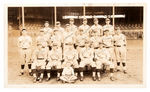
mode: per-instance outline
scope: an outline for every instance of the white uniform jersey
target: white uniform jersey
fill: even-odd
[[[77,26],[75,25],[69,25],[69,28],[71,32],[74,32],[74,35],[77,31]]]
[[[80,54],[81,61],[82,59],[86,59],[89,58],[87,59],[92,60],[94,55],[94,51],[93,48],[88,47],[84,47]]]
[[[102,26],[100,25],[93,25],[93,27],[92,25],[90,29],[92,33],[93,30],[94,32],[95,33],[99,36],[103,34],[102,30]]]
[[[105,34],[102,38],[102,44],[103,42],[106,46],[110,47],[114,45],[113,43],[113,39],[112,35],[105,36]]]
[[[53,34],[53,30],[49,27],[46,28],[46,27],[43,28],[45,35],[45,37],[49,39],[52,35]]]
[[[62,74],[63,75],[74,75],[74,71],[72,67],[64,67]]]
[[[33,52],[33,56],[32,57],[34,61],[37,61],[37,59],[42,59],[46,60],[48,55],[48,51],[44,48],[40,49],[42,50],[37,49]]]
[[[71,31],[67,32],[69,31],[64,31],[63,34],[63,43],[74,43],[75,40],[74,35],[75,37],[74,32]]]
[[[49,61],[56,61],[54,60],[58,61],[61,61],[62,59],[62,50],[60,49],[51,49],[53,50],[49,51],[48,56]]]
[[[121,46],[126,45],[126,38],[124,34],[122,34],[116,35],[118,34],[114,35],[114,43],[115,41],[114,45],[118,45]]]
[[[63,42],[63,37],[61,33],[61,32],[58,31],[57,33],[56,31],[54,35],[52,35],[51,40],[51,44],[58,44],[56,45],[60,47],[62,42]]]
[[[103,26],[103,30],[109,30],[109,34],[112,35],[114,35],[114,27],[113,26],[109,24],[110,25],[105,25]]]
[[[42,44],[42,46],[47,47],[48,43],[48,39],[44,36],[46,35],[42,36],[38,36],[36,39],[36,42],[40,44]]]
[[[64,60],[73,60],[71,61],[77,60],[78,56],[78,54],[76,50],[74,49],[70,49],[72,50],[68,49],[64,51]]]
[[[90,38],[90,42],[93,48],[95,47],[99,47],[99,43],[103,42],[102,41],[102,37],[97,36],[93,36],[91,37]]]
[[[86,34],[88,37],[89,33],[90,27],[89,25],[82,25],[78,27],[80,28],[78,29],[82,29],[83,30],[83,34]]]
[[[98,60],[109,60],[110,56],[110,54],[108,50],[105,49],[107,48],[103,48],[101,49],[96,49],[95,52],[95,58]]]
[[[83,35],[78,34],[76,37],[75,41],[76,45],[80,46],[84,46],[85,45],[85,41],[89,39],[88,38],[86,34],[81,34]]]
[[[32,38],[29,36],[20,36],[18,39],[18,47],[23,48],[30,48],[32,43]]]

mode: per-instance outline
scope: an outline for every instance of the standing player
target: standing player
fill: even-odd
[[[93,60],[94,56],[94,52],[93,48],[90,48],[89,44],[90,45],[88,41],[86,40],[84,49],[80,52],[80,56],[81,60],[80,65],[80,77],[81,75],[80,80],[83,81],[84,77],[83,72],[83,68],[87,65],[93,66],[92,67],[92,77],[95,82],[96,80],[96,66],[94,61]]]
[[[111,56],[110,61],[113,62],[114,62],[114,53],[115,55],[114,50],[114,46],[113,48],[114,43],[113,36],[109,34],[109,30],[104,30],[104,36],[102,38],[102,43],[106,44],[105,45],[105,46],[109,52]]]
[[[52,50],[50,51],[49,52],[48,57],[48,61],[49,61],[47,65],[46,64],[47,77],[46,81],[47,79],[47,81],[50,80],[50,76],[51,78],[50,73],[50,72],[53,66],[54,67],[57,69],[57,82],[59,80],[61,71],[61,67],[62,53],[62,49],[57,46],[58,45],[54,43],[53,46]]]
[[[74,32],[70,30],[70,28],[69,24],[66,24],[66,28],[64,32],[63,33],[63,45],[64,49],[67,49],[69,44],[74,44],[75,42],[75,37]]]
[[[97,23],[99,22],[97,18],[94,18],[94,24],[95,25],[91,26],[90,30],[90,34],[94,31],[95,34],[99,36],[103,36],[103,33],[102,26]]]
[[[51,35],[53,31],[49,26],[49,22],[47,21],[45,21],[44,25],[44,29],[43,27],[45,35],[50,36],[51,36]]]
[[[81,50],[82,52],[82,50],[85,46],[85,42],[88,38],[87,35],[83,33],[83,29],[79,29],[78,32],[78,34],[75,39],[75,44],[77,48],[78,53],[79,55]],[[80,58],[80,55],[79,56]]]
[[[110,57],[110,53],[109,52],[105,47],[103,43],[100,43],[99,49],[96,49],[94,52],[95,57],[94,58],[96,62],[97,75],[99,82],[101,79],[101,72],[103,65],[108,66],[109,66],[110,70],[110,78],[113,82],[114,78],[113,77],[114,65],[110,60],[109,62]]]
[[[63,42],[63,36],[61,32],[57,29],[54,29],[53,34],[50,40],[51,42],[51,46],[53,49],[53,45],[54,43],[57,44],[58,48],[61,48],[61,46]]]
[[[24,73],[24,68],[26,63],[28,63],[29,73],[31,76],[31,59],[30,61],[31,57],[31,52],[32,38],[29,36],[28,35],[26,29],[24,29],[22,30],[22,34],[18,39],[18,43],[20,58],[21,68],[20,75],[23,75]]]
[[[33,60],[32,67],[32,71],[34,79],[33,82],[35,83],[37,80],[38,78],[40,83],[41,83],[43,79],[45,67],[48,54],[46,49],[41,45],[43,44],[38,43],[37,46],[38,47],[34,50],[32,58]]]
[[[79,25],[79,30],[83,30],[83,34],[86,34],[84,35],[89,36],[89,31],[90,27],[91,26],[87,25],[87,19],[85,18],[83,18],[83,23],[80,27]]]
[[[115,43],[114,42],[116,56],[117,64],[117,71],[120,71],[119,67],[120,69],[120,61],[122,64],[123,68],[123,72],[126,73],[127,73],[126,70],[126,39],[125,35],[121,33],[120,28],[119,27],[115,29],[114,41]]]
[[[78,26],[74,25],[74,19],[72,18],[70,18],[69,23],[69,30],[74,33],[75,36],[77,32],[77,27]]]
[[[71,66],[73,66],[75,72],[75,76],[78,76],[78,70],[79,66],[77,61],[78,57],[78,54],[76,50],[74,49],[73,44],[68,44],[68,49],[65,49],[64,52],[64,61],[62,65],[62,68],[64,68],[64,67],[67,63],[67,62],[71,63]]]
[[[47,38],[49,42],[48,45],[50,51],[51,49],[51,47],[50,44],[51,46],[50,39],[53,34],[53,30],[49,27],[49,22],[47,21],[45,21],[44,28],[43,28],[46,40]]]
[[[46,48],[48,51],[48,40],[45,36],[43,28],[42,30],[41,28],[39,36],[36,38],[36,44],[39,43],[37,44],[42,44],[42,46]]]
[[[110,35],[114,35],[114,28],[111,24],[110,26],[110,19],[108,18],[105,19],[106,25],[103,26],[103,30],[109,30],[109,33]]]

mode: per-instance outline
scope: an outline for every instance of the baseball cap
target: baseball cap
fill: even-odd
[[[60,25],[60,22],[58,21],[57,20],[56,25]]]
[[[74,19],[72,18],[70,18],[70,21],[74,21]]]
[[[44,29],[40,29],[40,32],[44,32]]]
[[[87,18],[83,18],[83,21],[87,21]]]
[[[98,19],[96,18],[94,18],[94,21],[98,21]]]
[[[108,19],[107,17],[105,21],[110,21],[109,17]]]
[[[49,21],[45,21],[45,23],[49,23]]]

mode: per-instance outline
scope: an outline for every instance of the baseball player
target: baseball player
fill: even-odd
[[[63,36],[61,32],[57,29],[54,29],[53,34],[51,37],[50,42],[51,40],[51,45],[53,45],[53,43],[57,44],[58,48],[61,48],[63,41]],[[52,48],[54,47],[52,46],[51,46]]]
[[[103,38],[99,36],[94,33],[94,35],[93,33],[90,37],[90,44],[92,48],[97,49],[99,48],[99,43],[101,43],[102,39]]]
[[[69,62],[67,62],[66,65],[63,70],[62,75],[60,78],[64,84],[65,82],[69,83],[74,83],[77,78],[78,77],[74,75],[74,70],[71,66],[71,63]]]
[[[66,28],[64,32],[63,33],[63,45],[64,49],[67,49],[69,44],[74,44],[75,42],[75,37],[74,32],[70,30],[70,28],[69,24],[66,24]]]
[[[44,30],[42,29],[41,28],[39,36],[36,38],[36,45],[38,43],[39,44],[43,44],[41,45],[47,49],[48,49],[48,38],[45,37]]]
[[[93,48],[90,48],[89,45],[90,45],[88,40],[86,40],[84,49],[81,51],[80,52],[80,56],[81,60],[80,65],[80,77],[81,75],[80,79],[82,82],[84,77],[83,72],[83,68],[87,65],[93,66],[92,67],[92,77],[95,82],[96,78],[95,76],[96,74],[96,66],[94,61],[93,60],[94,56],[94,52]]]
[[[83,29],[79,29],[78,34],[75,38],[75,44],[77,48],[78,53],[80,54],[80,52],[85,46],[85,42],[88,38],[86,34],[83,33]]]
[[[62,65],[62,67],[63,69],[67,62],[70,62],[71,64],[71,66],[73,66],[75,72],[75,76],[78,76],[78,70],[79,66],[77,61],[78,57],[78,52],[74,49],[73,44],[68,44],[68,49],[65,49],[64,52],[64,61]]]
[[[32,38],[29,36],[28,35],[26,29],[23,29],[21,33],[23,34],[18,38],[18,43],[17,44],[19,48],[20,59],[21,61],[20,60],[21,66],[20,76],[21,75],[25,74],[24,73],[25,62],[26,63],[28,63],[29,73],[31,76],[31,59],[30,61],[31,57],[31,52]]]
[[[97,76],[99,82],[101,79],[101,72],[103,65],[109,66],[110,70],[110,78],[113,82],[114,79],[113,74],[114,70],[114,66],[113,62],[109,61],[110,59],[110,53],[109,52],[105,47],[103,43],[100,43],[99,48],[97,49],[95,49],[94,54],[94,56],[95,54],[94,59],[96,62]]]
[[[116,56],[117,64],[117,71],[120,71],[119,66],[120,68],[120,61],[122,64],[123,68],[123,72],[126,73],[127,73],[126,70],[126,38],[124,34],[122,34],[119,27],[118,26],[115,30],[114,40],[115,44],[114,42]]]
[[[103,30],[102,30],[102,26],[97,23],[99,22],[97,18],[94,18],[94,25],[93,26],[91,26],[91,28],[90,28],[90,34],[91,34],[91,32],[95,33],[96,35],[98,35],[98,36],[103,36]],[[94,31],[94,32],[93,32]]]
[[[106,25],[103,26],[103,30],[109,30],[109,33],[110,35],[114,35],[114,28],[111,24],[110,26],[110,19],[108,18],[105,19]]]
[[[74,33],[75,36],[77,33],[77,27],[78,26],[74,25],[74,19],[72,18],[70,18],[69,23],[69,30]]]
[[[109,34],[109,30],[104,30],[104,36],[102,38],[102,43],[106,44],[105,45],[105,46],[110,53],[111,57],[110,61],[111,60],[113,63],[114,61],[114,57],[115,57],[114,53],[115,55],[114,50],[113,44],[114,46],[114,41],[113,36]]]
[[[56,29],[63,33],[64,32],[64,28],[61,27],[61,23],[58,21],[57,20],[56,25],[54,29]]]
[[[46,81],[47,79],[47,81],[50,80],[50,76],[51,78],[50,73],[50,72],[53,66],[54,67],[57,69],[57,82],[59,80],[61,71],[61,67],[62,53],[62,49],[58,47],[57,43],[55,43],[54,42],[53,47],[51,51],[49,51],[48,56],[48,61],[49,61],[47,65],[46,64],[47,77]]]
[[[49,22],[47,21],[45,21],[44,25],[44,29],[43,27],[45,35],[47,35],[49,38],[51,36],[53,31],[49,26]]]
[[[32,71],[34,79],[33,82],[35,83],[37,80],[38,78],[40,83],[41,83],[43,79],[44,72],[47,58],[48,54],[47,50],[43,47],[41,43],[38,43],[37,46],[38,47],[34,50],[32,58],[33,60],[32,67]],[[39,76],[40,74],[40,78]]]
[[[83,34],[87,35],[88,37],[89,35],[89,31],[90,27],[91,26],[87,25],[87,19],[85,18],[83,18],[83,23],[80,27],[79,25],[79,30],[83,30]]]

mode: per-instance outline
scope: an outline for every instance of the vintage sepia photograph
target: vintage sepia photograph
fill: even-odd
[[[61,84],[62,85],[66,84],[81,85],[114,85],[143,85],[145,80],[144,73],[144,63],[145,65],[144,56],[144,31],[145,8],[144,4],[104,4],[100,4],[82,3],[78,5],[69,4],[53,5],[35,5],[31,6],[25,5],[6,5],[6,13],[5,17],[7,18],[6,22],[7,48],[7,52],[8,56],[5,62],[6,66],[5,71],[6,69],[6,85],[28,86],[31,85],[30,87],[38,85],[45,85],[49,86]]]

